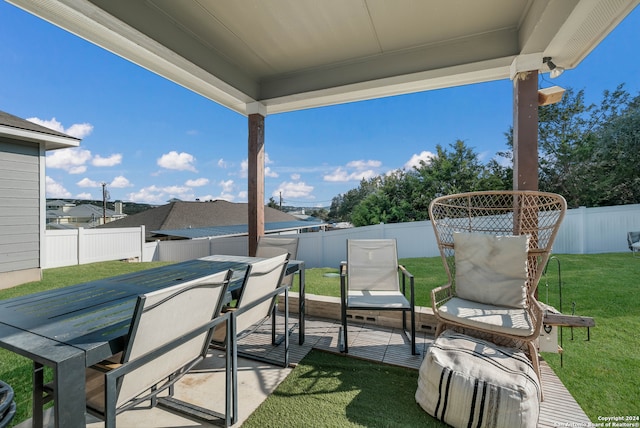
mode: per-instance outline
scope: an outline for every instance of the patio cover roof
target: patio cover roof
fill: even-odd
[[[421,0],[268,0],[144,0],[7,0],[14,4],[133,62],[242,114],[267,114],[514,77],[518,71],[539,70],[548,71],[542,57],[551,56],[555,64],[567,69],[574,68],[638,4],[640,0]]]

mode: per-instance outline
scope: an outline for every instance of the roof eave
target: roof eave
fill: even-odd
[[[0,136],[12,139],[40,144],[44,144],[45,150],[52,150],[65,148],[78,147],[81,140],[73,137],[67,137],[55,135],[29,130],[0,125]]]

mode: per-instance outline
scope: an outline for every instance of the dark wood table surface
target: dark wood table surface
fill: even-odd
[[[234,256],[210,256],[204,258],[187,261],[127,274],[0,301],[0,347],[10,350],[41,364],[53,367],[57,384],[55,400],[55,427],[85,426],[85,416],[84,369],[122,350],[138,295],[231,269],[235,272],[228,290],[240,287],[248,263],[260,259]],[[300,320],[300,343],[304,342],[304,262],[291,260],[287,268],[287,274],[299,272],[301,289]]]

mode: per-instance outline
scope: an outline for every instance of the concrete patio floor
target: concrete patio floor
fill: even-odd
[[[239,427],[288,375],[296,364],[313,348],[338,353],[339,321],[306,317],[305,345],[298,345],[297,330],[291,335],[290,356],[290,367],[284,368],[239,357],[238,370],[239,420],[235,427]],[[422,355],[412,356],[404,335],[399,330],[349,323],[349,356],[390,364],[403,366],[418,370],[429,345],[434,341],[433,337],[419,332],[416,341]],[[206,360],[177,384],[175,397],[221,413],[224,408],[224,359],[222,353],[213,351]],[[575,426],[589,426],[590,420],[546,363],[542,361],[542,382],[545,399],[541,404],[539,427]],[[117,417],[117,426],[123,428],[154,427],[210,427],[219,425],[204,423],[157,407],[152,409],[143,408],[126,411]],[[264,328],[242,340],[239,345],[239,349],[275,358],[282,355],[282,346],[274,348],[270,345],[270,328]],[[102,422],[88,415],[86,427],[99,428],[103,426]],[[45,414],[45,426],[54,427],[50,411]],[[21,428],[31,427],[31,419],[17,426]]]

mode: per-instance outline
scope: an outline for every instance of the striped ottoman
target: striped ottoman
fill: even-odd
[[[538,379],[531,363],[523,352],[515,349],[500,347],[484,340],[474,338],[448,330],[442,333],[429,348],[419,372],[418,388],[415,395],[416,401],[429,414],[455,427],[537,427],[541,389]]]

